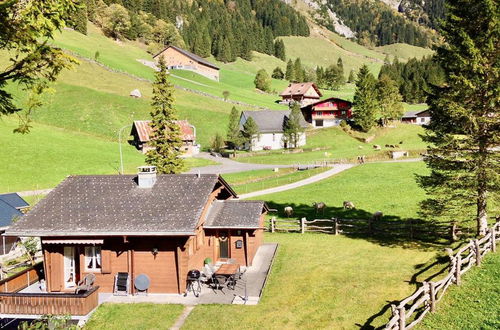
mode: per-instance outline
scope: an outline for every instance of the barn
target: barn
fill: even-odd
[[[160,58],[163,58],[168,69],[176,69],[193,71],[210,79],[217,81],[219,81],[219,67],[209,62],[203,58],[195,54],[175,46],[167,46],[167,47],[152,57],[158,62]]]
[[[251,266],[256,253],[262,242],[264,217],[269,210],[263,201],[243,201],[235,199],[237,195],[219,175],[157,174],[153,166],[143,166],[137,175],[107,175],[69,176],[34,207],[31,211],[7,230],[9,235],[41,237],[45,278],[48,292],[74,292],[77,283],[88,274],[93,273],[100,292],[113,293],[115,275],[125,272],[130,279],[130,293],[134,294],[134,279],[141,274],[147,275],[151,282],[148,293],[183,293],[186,288],[186,275],[190,269],[202,269],[205,258],[210,258],[214,262],[233,259],[242,266]]]

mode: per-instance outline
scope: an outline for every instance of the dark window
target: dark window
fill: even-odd
[[[323,127],[323,120],[316,120],[315,123],[316,126],[319,127]]]

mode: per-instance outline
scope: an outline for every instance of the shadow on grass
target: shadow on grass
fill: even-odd
[[[283,211],[285,207],[290,206],[293,208],[293,216],[288,219],[301,219],[304,216],[307,220],[322,219],[344,219],[347,221],[340,221],[340,229],[344,231],[342,235],[353,238],[366,240],[381,245],[408,248],[429,249],[442,248],[449,245],[449,240],[445,239],[442,225],[429,223],[419,219],[409,218],[402,218],[398,216],[384,214],[380,220],[373,221],[370,229],[369,220],[373,217],[373,213],[362,209],[358,209],[346,210],[341,207],[334,207],[328,206],[325,212],[315,212],[313,205],[290,203],[284,204],[267,202],[271,209],[275,209],[278,211],[269,213],[270,216],[274,216],[278,219],[287,219]],[[331,226],[331,223],[318,223],[317,226]],[[352,223],[346,220],[367,220],[365,221],[353,221]],[[342,227],[342,224],[348,224],[349,226]]]

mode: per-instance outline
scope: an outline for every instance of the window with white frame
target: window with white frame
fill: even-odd
[[[88,271],[100,271],[101,269],[101,247],[93,246],[88,246],[90,247],[85,247],[85,269]]]

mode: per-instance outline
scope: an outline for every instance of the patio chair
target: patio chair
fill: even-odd
[[[118,272],[115,276],[114,290],[113,293],[115,295],[125,295],[125,296],[129,294],[130,283],[129,274],[125,272]]]
[[[87,274],[81,281],[77,283],[77,286],[75,290],[75,294],[77,294],[82,291],[87,291],[91,290],[93,285],[95,281],[95,274]]]
[[[221,290],[222,293],[224,293],[223,288],[225,286],[227,287],[229,281],[229,277],[227,277],[224,275],[214,275],[213,278],[214,278],[213,285],[217,290]]]
[[[213,280],[213,276],[215,271],[213,267],[210,267],[210,265],[206,264],[201,272],[201,279],[200,279],[203,283],[210,284]]]

